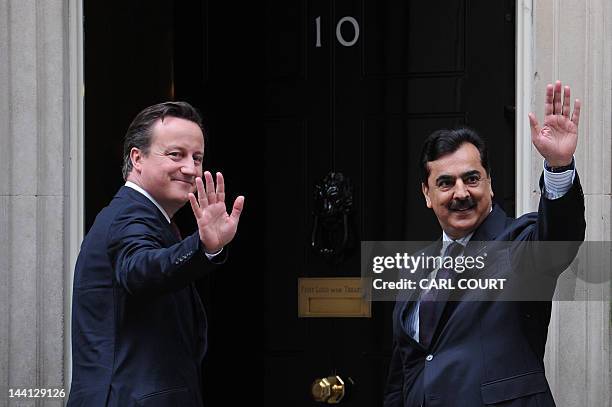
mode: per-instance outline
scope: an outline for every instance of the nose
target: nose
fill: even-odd
[[[457,179],[454,188],[453,198],[457,200],[462,200],[466,199],[470,196],[469,191],[467,187],[461,179]]]
[[[194,177],[198,175],[197,171],[197,167],[193,160],[187,160],[181,168],[181,173],[188,176],[192,176]]]

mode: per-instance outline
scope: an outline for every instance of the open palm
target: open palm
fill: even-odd
[[[559,80],[554,85],[548,84],[546,89],[545,112],[544,124],[541,128],[534,113],[529,113],[532,141],[534,145],[550,166],[555,167],[565,166],[570,164],[577,145],[578,127],[581,104],[577,98],[574,104],[574,110],[570,118],[570,110],[571,106],[570,97],[570,87],[565,85],[562,98],[562,85]]]
[[[201,178],[196,178],[196,186],[198,194],[197,200],[194,194],[190,193],[189,198],[192,209],[197,222],[200,238],[204,247],[206,252],[211,253],[217,252],[233,239],[236,233],[240,215],[242,211],[244,203],[244,196],[239,196],[234,202],[231,214],[227,213],[225,202],[224,180],[220,171],[216,175],[216,189],[215,187],[211,173],[207,171],[203,174],[206,182],[206,188]]]

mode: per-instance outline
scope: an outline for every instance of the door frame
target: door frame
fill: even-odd
[[[64,371],[66,395],[70,392],[72,373],[71,325],[72,317],[72,291],[74,270],[81,243],[84,237],[84,158],[84,94],[85,90],[83,69],[84,63],[83,37],[84,33],[83,20],[83,0],[68,0],[65,18],[68,22],[68,53],[66,62],[68,66],[68,110],[67,125],[69,157],[70,161],[66,167],[68,172],[66,181],[68,193],[64,207],[64,234],[67,238],[64,243],[64,263],[67,268],[65,272],[66,279],[64,289]]]
[[[80,246],[84,236],[84,122],[84,94],[85,90],[83,70],[84,60],[83,37],[83,0],[69,0],[67,10],[68,32],[69,106],[68,129],[70,160],[67,170],[67,183],[69,187],[65,217],[65,234],[68,238],[65,246],[66,282],[65,280],[64,372],[66,390],[68,395],[71,381],[72,367],[71,340],[72,296],[72,288],[74,269]],[[529,123],[524,119],[532,106],[533,93],[532,86],[534,52],[533,31],[534,18],[533,13],[533,0],[517,0],[516,9],[516,133],[515,141],[516,155],[515,185],[516,197],[516,216],[530,211],[531,162],[531,143]],[[556,342],[553,337],[549,342]]]
[[[516,105],[515,126],[516,130],[515,143],[515,197],[516,217],[532,210],[530,188],[532,183],[531,166],[532,157],[530,127],[526,116],[533,107],[533,77],[534,55],[533,26],[534,22],[533,7],[533,0],[517,0],[516,5],[516,87]]]

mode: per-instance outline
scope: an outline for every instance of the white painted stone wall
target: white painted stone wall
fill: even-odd
[[[74,250],[73,226],[70,222],[72,208],[70,171],[74,166],[70,159],[73,149],[70,142],[77,127],[74,112],[79,104],[69,96],[76,93],[75,58],[75,32],[74,17],[69,14],[79,2],[58,0],[0,0],[0,406],[60,406],[65,402],[61,399],[9,399],[8,388],[66,388],[66,314],[71,260]]]
[[[572,86],[572,99],[579,98],[584,102],[580,125],[578,150],[576,155],[577,165],[585,193],[587,224],[587,241],[612,241],[610,222],[612,207],[611,193],[612,135],[611,119],[612,110],[612,2],[606,0],[519,0],[519,11],[531,9],[533,22],[531,83],[527,86],[531,94],[524,95],[539,118],[543,118],[543,105],[545,85],[557,79]],[[547,375],[558,406],[612,407],[611,396],[612,391],[610,342],[611,337],[610,322],[612,316],[610,302],[593,301],[555,302],[546,353]],[[529,181],[516,184],[519,198],[524,204],[523,211],[536,210],[539,194],[537,182],[542,169],[542,159],[532,147],[516,164],[526,166]],[[519,123],[520,137],[527,140],[529,136],[524,123]],[[596,294],[587,289],[586,296]]]
[[[81,0],[0,0],[0,406],[59,406],[63,401],[53,399],[17,400],[8,398],[8,388],[67,388],[69,377],[68,355],[69,309],[72,268],[82,230],[82,186],[78,175],[82,169],[80,137],[82,112],[80,29]],[[558,78],[571,85],[575,95],[584,101],[577,160],[586,195],[588,240],[612,240],[610,221],[612,214],[612,126],[612,3],[608,0],[518,0],[519,26],[518,106],[517,114],[527,120],[522,111],[533,110],[542,118],[543,85]],[[611,407],[610,303],[594,302],[555,303],[546,358],[548,377],[559,406]],[[538,201],[537,183],[542,160],[526,141],[525,123],[519,123],[517,187],[519,211],[534,210]]]

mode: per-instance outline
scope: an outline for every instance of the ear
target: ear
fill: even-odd
[[[494,194],[492,186],[492,180],[490,176],[490,175],[488,176],[489,180],[489,190],[491,198],[495,197],[494,196]]]
[[[426,202],[426,206],[431,209],[432,207],[431,201],[429,197],[429,188],[427,184],[423,183],[421,185],[423,194]]]
[[[142,160],[144,156],[144,155],[141,150],[135,147],[133,147],[130,152],[130,158],[132,165],[133,169],[140,173],[142,169]]]

